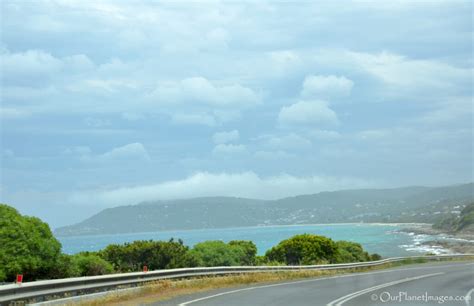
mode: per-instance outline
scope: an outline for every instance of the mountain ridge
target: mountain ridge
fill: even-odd
[[[185,199],[165,200],[141,202],[137,204],[104,209],[97,214],[79,223],[55,229],[55,234],[61,236],[130,233],[169,230],[179,230],[251,226],[302,224],[358,222],[414,222],[433,223],[455,211],[454,207],[466,205],[474,200],[474,183],[435,187],[413,186],[397,188],[373,189],[358,189],[323,192],[313,194],[301,195],[274,200],[265,200],[235,197],[204,197]]]

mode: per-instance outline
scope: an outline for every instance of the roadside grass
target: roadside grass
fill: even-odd
[[[143,305],[166,300],[171,299],[178,296],[218,289],[262,283],[269,283],[287,280],[296,280],[310,278],[325,277],[339,275],[380,270],[407,265],[433,262],[425,259],[408,259],[400,262],[383,264],[378,266],[333,270],[310,270],[290,271],[268,272],[246,273],[233,274],[220,276],[213,276],[199,277],[190,279],[172,280],[162,280],[150,282],[136,290],[130,291],[112,292],[103,297],[87,301],[68,303],[69,306],[84,306],[88,305],[95,306],[104,305],[108,306],[129,305]],[[466,261],[466,259],[439,260],[442,261]],[[474,258],[467,259],[474,260]]]

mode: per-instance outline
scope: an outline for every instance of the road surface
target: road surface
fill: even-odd
[[[377,271],[320,278],[316,278],[267,284],[262,284],[214,290],[196,294],[181,296],[174,299],[153,304],[155,305],[204,306],[302,306],[312,305],[345,306],[394,305],[449,305],[474,306],[474,301],[469,302],[470,297],[474,298],[474,263],[465,263],[446,262],[444,263],[434,263],[400,267]]]

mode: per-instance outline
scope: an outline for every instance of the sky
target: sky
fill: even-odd
[[[0,202],[14,206],[23,213],[40,217],[55,227],[77,222],[105,208],[156,200],[210,196],[234,196],[268,199],[342,189],[377,188],[415,185],[436,186],[473,182],[473,37],[472,2],[455,0],[327,1],[76,1],[72,0],[12,1],[1,1],[1,127]]]

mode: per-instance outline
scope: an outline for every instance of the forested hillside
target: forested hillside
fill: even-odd
[[[136,205],[124,206],[107,209],[78,224],[57,229],[56,235],[65,235],[106,234],[183,229],[218,228],[229,227],[275,225],[355,222],[420,222],[433,223],[462,209],[469,203],[473,202],[474,184],[470,184],[442,187],[411,187],[391,189],[372,189],[323,192],[317,194],[292,197],[271,201],[224,197],[199,198],[193,199],[149,202]]]

